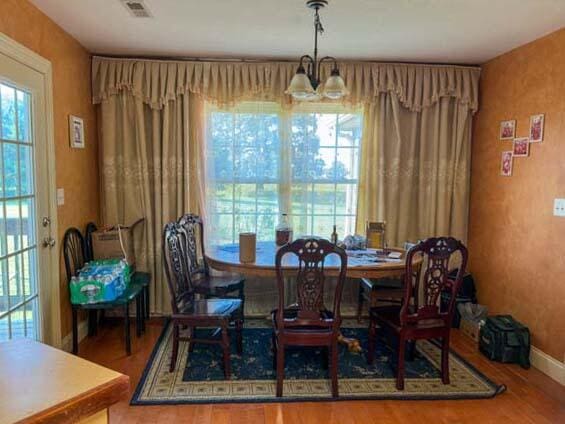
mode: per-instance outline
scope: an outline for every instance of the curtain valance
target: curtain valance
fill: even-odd
[[[94,57],[92,63],[93,102],[97,104],[121,91],[129,91],[152,108],[161,109],[165,103],[186,92],[197,93],[205,99],[221,105],[229,105],[241,100],[269,100],[288,104],[292,100],[284,92],[296,70],[297,64],[290,62],[234,62],[166,61]],[[340,71],[351,93],[344,101],[351,103],[373,103],[382,92],[394,92],[404,107],[412,111],[419,111],[436,103],[441,97],[453,97],[473,113],[478,109],[478,84],[480,68],[456,66],[345,62],[340,64]],[[322,81],[330,69],[328,64],[322,70]]]

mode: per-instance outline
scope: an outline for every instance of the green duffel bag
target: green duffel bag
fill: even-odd
[[[499,315],[487,317],[485,323],[480,329],[479,346],[480,351],[489,359],[505,363],[517,363],[527,370],[530,366],[529,356],[530,354],[530,336],[529,329],[517,321],[510,315]]]

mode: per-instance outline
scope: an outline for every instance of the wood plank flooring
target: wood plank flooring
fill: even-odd
[[[359,424],[370,423],[401,423],[405,422],[424,423],[565,423],[565,388],[535,369],[526,371],[515,365],[507,365],[490,362],[479,353],[471,339],[455,330],[452,336],[452,348],[495,382],[507,384],[508,392],[488,400],[418,401],[357,401],[255,404],[225,404],[162,406],[129,406],[129,398],[113,406],[110,411],[111,423],[182,423],[253,424],[257,423],[276,424],[296,423],[300,424],[321,423]],[[162,329],[162,320],[154,319],[148,324],[146,333],[139,339],[132,330],[132,356],[126,357],[123,345],[123,327],[121,321],[106,322],[99,329],[98,335],[84,340],[80,345],[80,356],[130,376],[132,393],[136,386],[154,345]]]

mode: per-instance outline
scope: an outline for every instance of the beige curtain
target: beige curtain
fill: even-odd
[[[202,196],[203,154],[200,148],[203,144],[199,142],[202,136],[202,102],[196,95],[185,93],[167,101],[156,109],[128,91],[123,91],[106,99],[101,105],[99,111],[103,220],[105,224],[129,224],[141,217],[145,218],[144,225],[136,229],[134,234],[137,268],[151,273],[153,280],[151,291],[151,311],[160,313],[170,310],[169,298],[163,273],[161,254],[161,241],[163,225],[189,211],[197,213],[202,213]]]
[[[388,92],[380,96],[378,101],[367,105],[365,109],[359,187],[357,231],[363,233],[366,221],[387,221],[386,237],[389,245],[400,246],[406,241],[412,241],[438,235],[451,235],[465,241],[467,236],[467,216],[469,195],[472,112],[466,104],[453,97],[443,97],[433,104],[419,111],[412,111],[403,107],[396,93]]]

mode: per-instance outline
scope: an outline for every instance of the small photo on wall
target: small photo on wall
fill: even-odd
[[[529,156],[529,138],[527,137],[521,137],[523,138],[518,138],[514,139],[513,146],[513,157],[525,157]]]
[[[516,124],[516,120],[509,120],[505,121],[500,122],[500,140],[513,140],[515,137]]]
[[[503,153],[502,151],[501,164],[501,175],[504,176],[511,176],[512,172],[513,162],[513,152],[511,151],[504,151]]]
[[[544,114],[539,114],[530,116],[530,142],[542,142],[543,138],[544,126]]]
[[[82,118],[71,115],[69,115],[69,132],[70,144],[72,148],[85,148],[84,123]]]

